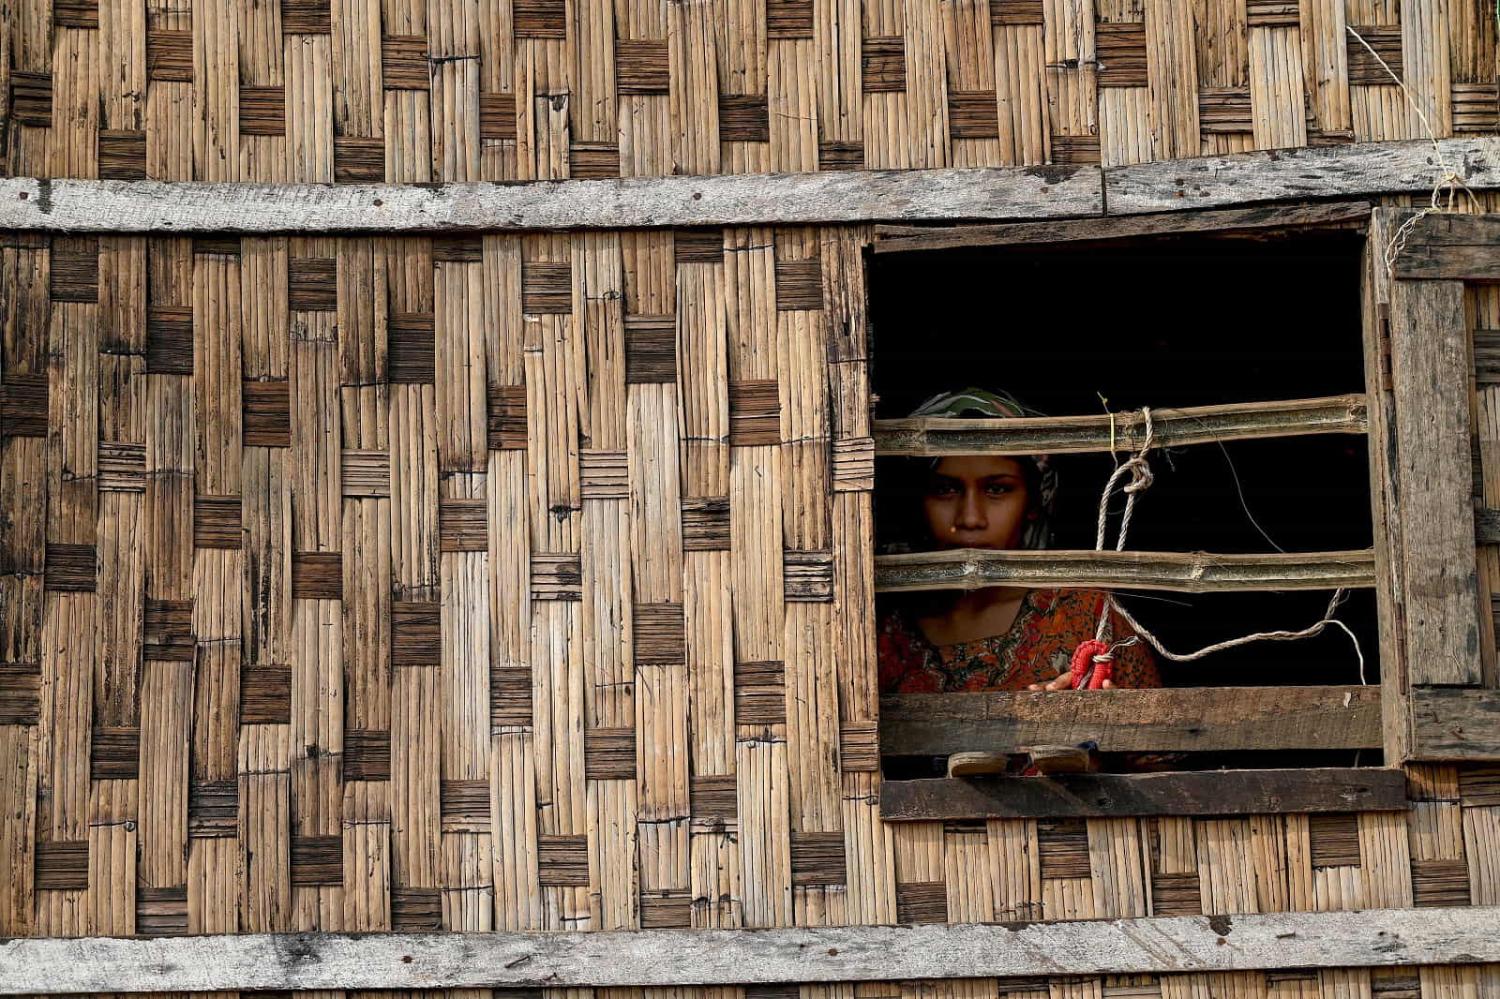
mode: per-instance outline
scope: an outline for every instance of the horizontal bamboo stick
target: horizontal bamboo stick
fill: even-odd
[[[1145,440],[1145,420],[1138,410],[1114,414],[1016,419],[953,419],[932,417],[880,420],[875,423],[876,454],[883,456],[929,456],[983,454],[1048,454],[1138,450]],[[1367,429],[1367,404],[1363,393],[1319,398],[1152,410],[1153,445],[1162,447],[1250,439],[1338,433],[1363,434]]]
[[[939,589],[975,589],[999,585],[1047,586],[1065,588],[1119,588],[1164,590],[1187,593],[1326,589],[1374,586],[1374,562],[1372,549],[1306,553],[1245,554],[1062,550],[1005,550],[957,549],[948,551],[885,555],[875,557],[875,584],[877,592],[903,592]]]

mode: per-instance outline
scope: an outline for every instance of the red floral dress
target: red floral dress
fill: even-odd
[[[1027,689],[1030,684],[1049,682],[1068,667],[1074,650],[1082,642],[1093,637],[1105,595],[1099,590],[1036,589],[1026,593],[1014,622],[1005,634],[940,647],[929,642],[909,613],[899,609],[881,617],[878,636],[878,658],[882,693],[913,693]],[[1116,687],[1159,687],[1162,683],[1154,657],[1144,642],[1116,649],[1112,680]],[[1116,642],[1134,633],[1117,614],[1112,613],[1107,638]]]

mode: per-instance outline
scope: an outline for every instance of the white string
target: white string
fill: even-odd
[[[1454,203],[1459,189],[1467,195],[1473,207],[1480,208],[1477,197],[1458,172],[1447,160],[1437,136],[1424,109],[1411,93],[1404,80],[1398,76],[1373,47],[1352,26],[1346,25],[1346,29],[1366,50],[1399,87],[1408,104],[1416,114],[1434,149],[1435,155],[1444,172],[1433,187],[1428,205],[1403,222],[1383,249],[1383,259],[1388,275],[1393,275],[1395,262],[1415,227],[1426,216],[1435,213],[1454,210]],[[1447,189],[1447,206],[1440,204],[1440,194]]]
[[[1190,653],[1175,653],[1165,647],[1157,637],[1139,623],[1118,601],[1112,592],[1106,592],[1096,629],[1095,640],[1103,641],[1108,628],[1110,610],[1117,612],[1136,634],[1110,646],[1108,650],[1093,657],[1094,662],[1112,662],[1116,650],[1144,640],[1162,656],[1175,662],[1191,662],[1217,652],[1259,641],[1280,641],[1310,638],[1322,633],[1329,625],[1337,626],[1347,634],[1353,643],[1358,660],[1361,686],[1366,684],[1364,657],[1357,637],[1345,623],[1334,617],[1334,613],[1347,597],[1347,591],[1341,587],[1334,591],[1324,615],[1320,620],[1298,631],[1283,630],[1258,632],[1212,644]],[[1105,551],[1109,501],[1122,480],[1129,474],[1130,481],[1123,486],[1126,500],[1114,549],[1123,552],[1138,496],[1152,485],[1154,477],[1146,457],[1154,443],[1154,427],[1149,406],[1141,409],[1145,435],[1139,451],[1115,468],[1102,492],[1099,504],[1096,535],[1096,551]],[[1111,436],[1114,437],[1114,416],[1111,412]]]

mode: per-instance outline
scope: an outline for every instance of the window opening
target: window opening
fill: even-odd
[[[974,386],[1003,390],[1052,418],[1117,412],[1338,397],[1362,403],[1364,386],[1360,300],[1360,234],[1336,229],[1252,240],[1204,235],[1023,247],[983,247],[874,255],[868,260],[873,349],[871,370],[877,420],[901,419],[934,394]],[[1148,456],[1155,480],[1138,504],[1125,548],[1130,551],[1235,554],[1366,551],[1372,546],[1368,443],[1361,433],[1330,433],[1166,446]],[[1189,594],[1123,589],[1115,591],[1135,618],[1174,651],[1183,652],[1251,632],[1303,629],[1324,615],[1329,589]],[[1345,631],[1330,627],[1314,639],[1248,644],[1187,665],[1156,659],[1164,688],[1356,685],[1361,682],[1355,649]],[[1050,550],[1092,550],[1101,488],[1125,452],[1051,455],[1058,482]],[[933,548],[920,500],[930,484],[923,460],[882,456],[877,462],[875,509],[877,552]],[[1367,766],[1381,762],[1376,745],[1348,748],[1282,747],[1276,736],[1246,746],[1174,758],[1169,768]],[[1380,679],[1374,590],[1367,585],[1351,589],[1337,614],[1359,642],[1370,696]],[[876,605],[883,628],[901,607],[941,605],[949,590],[930,597],[881,592]],[[887,777],[926,777],[931,760],[887,757]],[[1113,547],[1122,497],[1116,493],[1107,547]],[[1097,757],[1107,769],[1132,770],[1130,759]]]

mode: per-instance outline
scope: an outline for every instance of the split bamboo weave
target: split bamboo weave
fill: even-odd
[[[0,236],[0,936],[56,936],[342,930],[638,929],[1029,920],[1500,903],[1500,768],[1412,767],[1407,813],[882,824],[878,810],[871,517],[873,470],[861,227],[755,228],[405,238]],[[1439,136],[1490,133],[1498,127],[1495,14],[1481,3],[1361,0],[697,0],[611,4],[587,0],[147,0],[30,0],[0,22],[1,161],[12,175],[114,179],[427,182],[1029,164],[1118,164],[1226,151],[1424,137],[1418,106]],[[743,999],[1500,995],[1500,972],[1475,967],[746,988]],[[1485,505],[1500,508],[1500,384],[1479,349],[1474,418]],[[1500,334],[1500,293],[1470,291],[1477,349]],[[1500,547],[1481,546],[1482,592],[1500,593]],[[1353,27],[1408,84],[1407,99],[1347,28]],[[740,999],[741,990],[680,990],[684,998]]]

